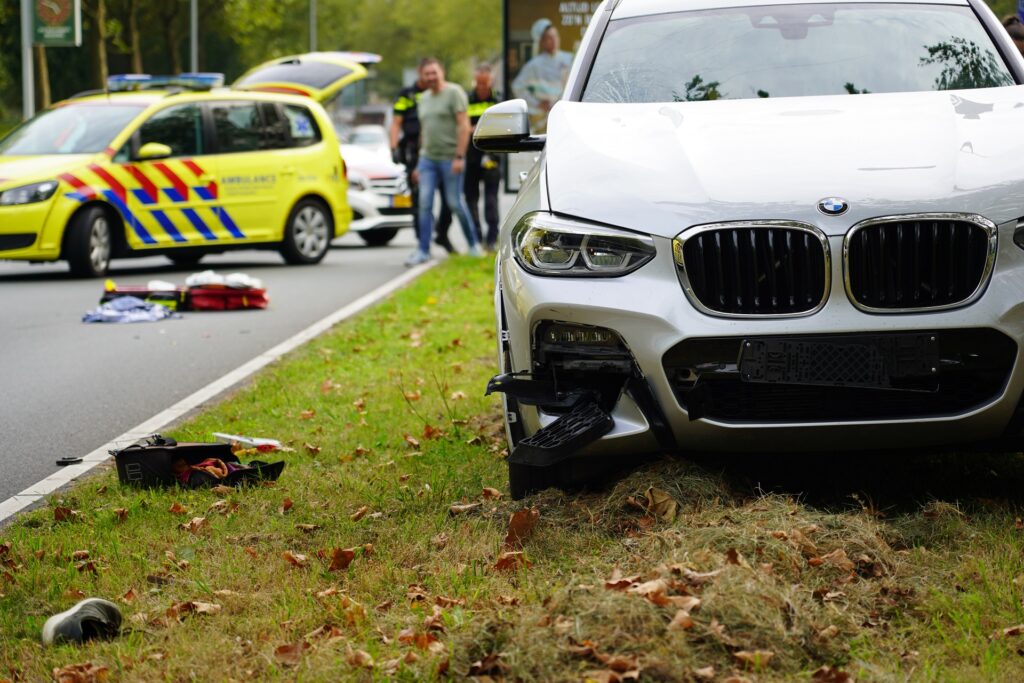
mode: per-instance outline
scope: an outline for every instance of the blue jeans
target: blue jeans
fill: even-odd
[[[428,254],[433,233],[433,209],[435,192],[441,187],[452,214],[458,218],[467,242],[471,247],[478,244],[475,227],[463,196],[463,174],[452,173],[452,160],[433,160],[421,156],[418,162],[417,170],[419,174],[419,249]]]

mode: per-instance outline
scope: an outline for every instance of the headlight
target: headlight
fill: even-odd
[[[540,275],[587,277],[618,276],[634,271],[650,261],[656,253],[651,237],[539,212],[524,215],[512,232],[513,248],[518,261],[529,272]]]
[[[44,201],[50,198],[54,193],[58,187],[58,183],[55,179],[42,182],[36,183],[13,188],[0,192],[0,205],[5,206],[26,204]]]
[[[349,187],[359,191],[366,191],[369,186],[369,181],[367,177],[361,174],[355,173],[350,170],[349,172],[348,179]]]

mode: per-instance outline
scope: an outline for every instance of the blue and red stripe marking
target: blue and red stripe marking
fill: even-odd
[[[153,166],[172,183],[172,188],[164,188],[165,193],[172,202],[181,203],[187,201],[189,196],[188,185],[164,163],[154,163]]]
[[[84,202],[91,199],[94,199],[97,195],[95,191],[75,176],[69,173],[58,174],[58,179],[66,183],[72,187],[74,191],[67,194],[67,196],[80,202]]]
[[[128,206],[129,190],[106,169],[96,164],[90,164],[88,168],[107,188],[98,191],[69,172],[58,176],[60,180],[70,185],[74,191],[67,193],[68,197],[81,202],[102,198],[115,207],[143,244],[158,244],[156,240]],[[171,188],[159,188],[137,165],[125,164],[121,166],[141,187],[131,190],[131,195],[144,206],[151,206],[159,202],[159,191],[163,191],[173,203],[183,203],[189,200],[189,187],[181,177],[163,163],[152,164],[172,184]],[[185,243],[189,240],[178,230],[165,211],[150,207],[149,212],[174,243]],[[219,238],[194,208],[180,207],[181,212],[206,241],[215,241]],[[220,223],[234,239],[244,239],[245,235],[234,221],[228,211],[221,206],[216,204],[209,207]],[[210,202],[218,200],[219,189],[215,180],[207,184],[191,187],[199,199]],[[182,160],[183,164],[200,180],[205,173],[204,169],[191,160]]]

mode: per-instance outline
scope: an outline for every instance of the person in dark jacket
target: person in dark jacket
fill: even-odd
[[[478,232],[478,237],[488,250],[493,250],[497,239],[499,218],[498,213],[498,195],[501,173],[500,165],[498,159],[482,152],[472,145],[467,149],[464,195]],[[493,89],[493,77],[490,65],[482,63],[475,71],[473,88],[468,95],[469,104],[467,114],[474,129],[482,114],[491,106],[501,101],[501,95]],[[483,230],[479,212],[480,186],[482,182],[484,187],[484,215],[487,226],[486,236],[479,233]]]

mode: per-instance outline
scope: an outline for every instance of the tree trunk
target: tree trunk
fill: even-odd
[[[132,71],[135,73],[144,73],[140,34],[138,26],[138,3],[134,0],[129,0],[128,9],[128,26],[130,46],[132,58]]]
[[[106,44],[106,9],[105,0],[95,0],[95,4],[91,13],[91,22],[93,26],[92,37],[95,72],[97,79],[97,87],[105,89],[107,86],[107,79],[109,74]]]
[[[44,109],[51,104],[51,97],[50,82],[48,71],[47,55],[45,46],[41,45],[34,46],[35,53],[37,84],[37,96],[40,109]]]
[[[177,23],[179,7],[177,0],[173,0],[165,4],[166,12],[160,13],[163,20],[164,37],[170,65],[171,65],[170,73],[177,74],[182,72],[180,56],[181,35]]]

